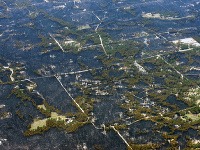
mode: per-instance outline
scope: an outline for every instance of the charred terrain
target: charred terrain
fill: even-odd
[[[165,150],[187,149],[191,150],[200,149],[200,34],[200,2],[195,0],[92,0],[0,0],[0,137],[0,149],[4,150],[11,149],[37,149],[102,150],[148,150],[152,149]]]

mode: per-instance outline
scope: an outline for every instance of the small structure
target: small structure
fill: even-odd
[[[186,39],[181,39],[173,41],[171,41],[175,44],[185,44],[189,46],[191,46],[200,47],[200,43],[198,43],[195,39],[191,38],[184,38]]]

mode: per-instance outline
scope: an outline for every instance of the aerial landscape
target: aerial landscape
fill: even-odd
[[[200,145],[200,9],[200,0],[0,0],[0,150],[200,150]]]

